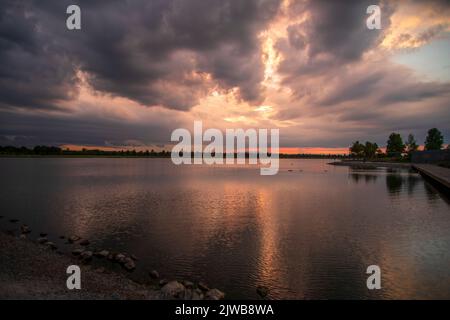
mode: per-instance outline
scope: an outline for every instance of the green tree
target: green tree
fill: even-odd
[[[371,159],[375,157],[377,154],[379,150],[379,148],[377,144],[376,143],[372,143],[368,141],[367,141],[364,146],[364,154],[365,158]]]
[[[404,152],[405,146],[402,139],[401,135],[397,133],[391,133],[387,142],[387,146],[386,150],[387,154],[400,154]]]
[[[355,141],[349,149],[351,156],[356,157],[363,157],[364,155],[364,150],[365,146],[358,141]]]
[[[406,150],[409,154],[415,151],[417,151],[418,147],[418,146],[413,135],[409,133],[408,138],[405,144],[406,146]]]
[[[428,131],[428,134],[425,141],[425,150],[439,150],[442,148],[444,141],[443,135],[441,133],[437,128],[433,128]]]

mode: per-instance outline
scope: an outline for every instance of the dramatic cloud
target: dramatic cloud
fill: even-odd
[[[38,19],[22,2],[6,0],[0,3],[0,107],[15,107],[58,108],[58,101],[70,98],[76,90],[76,79],[71,59],[63,54],[64,50],[56,40],[49,34],[38,28]]]
[[[425,126],[438,126],[447,133],[450,120],[450,84],[422,78],[409,68],[393,63],[390,59],[391,52],[381,45],[386,37],[392,33],[391,18],[396,17],[407,1],[396,3],[378,2],[382,9],[382,29],[378,31],[368,30],[365,24],[365,10],[372,1],[346,1],[345,3],[324,1],[304,1],[291,4],[289,16],[295,11],[300,15],[299,22],[288,21],[285,34],[278,38],[275,48],[281,57],[278,69],[281,85],[290,89],[285,95],[290,96],[278,107],[274,118],[285,121],[289,120],[294,122],[289,131],[303,132],[306,137],[315,136],[314,144],[338,146],[349,143],[351,136],[369,139],[380,139],[391,131],[412,132],[423,135]],[[437,16],[434,24],[428,23],[425,30],[420,31],[415,37],[420,40],[420,45],[425,45],[445,29],[441,17]],[[305,139],[302,145],[310,145]],[[297,142],[303,140],[297,137]]]
[[[237,87],[241,98],[250,102],[260,99],[263,68],[257,36],[278,11],[278,0],[251,0],[247,1],[211,0],[93,1],[78,1],[82,11],[82,31],[68,31],[65,27],[66,7],[74,1],[27,1],[21,2],[7,1],[1,3],[1,33],[2,83],[0,95],[3,105],[34,107],[53,107],[56,101],[69,98],[77,79],[77,71],[83,70],[91,87],[101,92],[126,97],[147,106],[158,105],[172,109],[187,110],[197,103],[200,98],[215,87],[226,90]]]
[[[130,1],[6,0],[0,3],[0,144],[32,145],[37,143],[145,147],[151,145],[167,145],[174,127],[191,127],[194,120],[203,120],[205,127],[230,128],[280,128],[282,147],[346,147],[353,139],[373,140],[382,145],[392,130],[403,134],[414,133],[421,142],[428,128],[439,127],[446,139],[450,138],[450,84],[448,78],[434,77],[433,70],[449,68],[448,62],[424,49],[441,42],[439,49],[450,52],[450,5],[448,1],[388,0],[327,1],[323,0],[137,0]],[[66,9],[69,4],[79,4],[82,12],[82,30],[70,31],[66,28]],[[381,7],[381,30],[370,30],[366,27],[367,7],[375,4]],[[399,54],[415,58],[403,64]]]
[[[382,46],[389,49],[398,50],[398,49],[409,50],[416,49],[427,44],[433,40],[441,38],[448,38],[448,32],[450,32],[450,5],[448,1],[444,0],[432,0],[428,1],[414,0],[404,0],[396,4],[396,9],[394,13],[391,17],[391,28],[385,33],[385,37],[383,41]]]

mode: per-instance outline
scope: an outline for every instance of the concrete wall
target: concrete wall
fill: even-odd
[[[450,150],[445,149],[443,150],[417,151],[412,153],[412,155],[411,162],[416,163],[433,163],[445,161],[450,161]]]

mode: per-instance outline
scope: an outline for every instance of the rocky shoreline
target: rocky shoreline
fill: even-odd
[[[157,270],[150,270],[145,284],[140,284],[117,272],[112,271],[106,267],[93,267],[92,262],[97,259],[114,264],[118,264],[130,273],[135,269],[138,258],[132,254],[101,249],[97,250],[90,247],[90,241],[75,235],[57,237],[62,240],[66,240],[65,245],[70,246],[71,253],[64,254],[46,233],[41,233],[37,236],[32,237],[32,231],[28,225],[19,223],[19,219],[10,219],[8,223],[15,228],[0,233],[0,299],[144,299],[155,300],[170,299],[193,300],[219,300],[224,299],[225,295],[222,291],[210,287],[203,282],[195,283],[187,280],[183,281],[161,279]],[[66,286],[67,275],[66,270],[69,265],[77,265],[81,268],[82,282],[80,290],[69,290]],[[8,220],[4,217],[0,216],[0,220]]]

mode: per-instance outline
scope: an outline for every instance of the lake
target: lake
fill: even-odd
[[[142,281],[148,278],[148,270],[156,269],[166,279],[201,280],[225,292],[229,299],[257,299],[256,288],[260,284],[269,287],[269,299],[323,299],[332,298],[361,299],[450,298],[450,201],[417,173],[404,169],[355,170],[350,168],[326,165],[331,160],[280,160],[280,172],[274,176],[260,176],[257,166],[210,166],[206,165],[174,166],[170,159],[120,158],[1,158],[0,215],[19,219],[30,226],[36,239],[41,231],[49,234],[49,239],[68,252],[73,248],[58,239],[59,235],[78,235],[91,241],[92,247],[132,253],[138,257],[137,269],[129,276]],[[382,290],[368,290],[366,286],[366,267],[376,264],[380,266],[382,274]],[[5,219],[0,220],[0,226],[4,231],[14,226]]]

